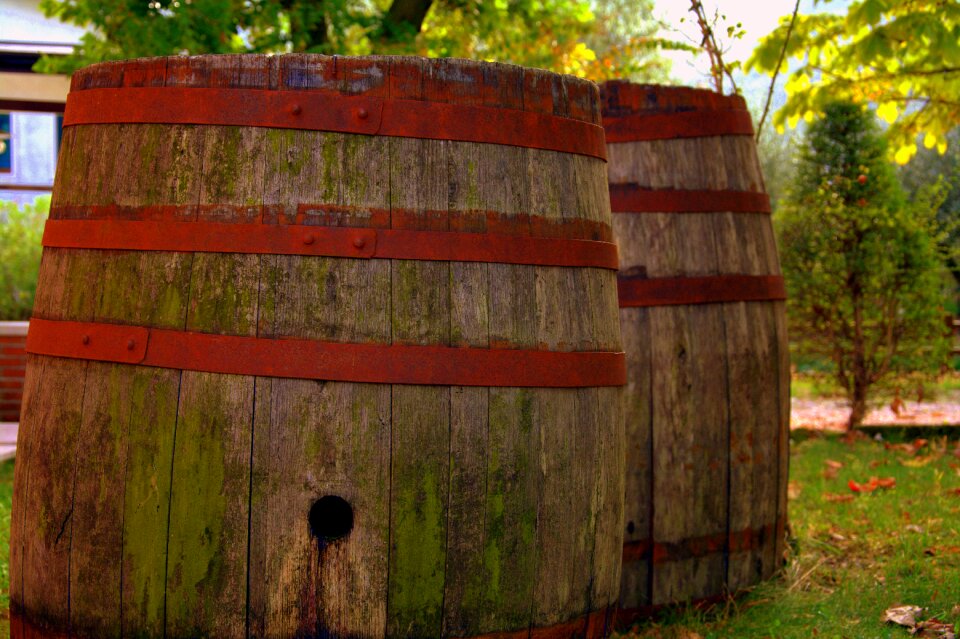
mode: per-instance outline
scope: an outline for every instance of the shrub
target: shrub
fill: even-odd
[[[37,282],[40,260],[43,225],[49,211],[50,196],[40,196],[33,203],[20,206],[11,201],[0,201],[0,320],[27,320],[31,315]]]

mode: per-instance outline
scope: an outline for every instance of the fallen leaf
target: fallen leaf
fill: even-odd
[[[802,490],[802,486],[800,482],[796,481],[788,481],[788,499],[795,500],[799,498],[801,494]]]
[[[954,496],[960,497],[960,488],[956,488],[948,490],[948,494],[950,494]]]
[[[848,486],[851,491],[859,493],[870,493],[879,488],[888,489],[892,488],[896,486],[896,479],[892,477],[882,478],[871,476],[867,482],[863,483],[859,483],[853,480],[848,480]]]
[[[824,461],[824,465],[830,468],[839,469],[845,465],[843,463],[835,460],[828,459]]]
[[[856,497],[853,495],[847,494],[843,494],[823,493],[823,499],[828,502],[848,502],[853,501]]]
[[[921,607],[910,605],[893,607],[886,610],[881,617],[881,623],[892,623],[910,628],[916,627],[916,616],[921,613],[923,609]]]
[[[917,450],[921,449],[929,443],[927,439],[919,438],[913,441],[912,444],[913,448]]]
[[[941,622],[935,618],[920,622],[911,630],[911,634],[918,637],[933,639],[956,639],[954,625]]]
[[[960,617],[960,604],[958,604],[953,607],[951,611],[951,615],[956,617]]]
[[[910,524],[905,526],[904,530],[910,532],[919,534],[923,534],[924,530],[919,526],[914,524]]]
[[[926,466],[940,457],[936,455],[931,455],[933,456],[917,457],[912,459],[900,460],[901,465],[908,467],[915,468]]]
[[[936,549],[932,548],[928,548],[924,550],[924,556],[928,556],[932,557],[937,555]]]
[[[861,484],[851,479],[848,482],[848,486],[850,490],[856,493],[867,492],[872,492],[876,487],[871,487],[867,484]]]

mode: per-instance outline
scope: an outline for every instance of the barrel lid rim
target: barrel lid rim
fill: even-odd
[[[603,115],[606,118],[643,114],[663,114],[696,111],[705,111],[728,110],[747,111],[747,105],[743,96],[736,94],[726,95],[707,88],[662,84],[640,83],[617,79],[607,81],[599,85]],[[664,103],[651,104],[647,107],[622,103],[619,96],[625,94],[639,98],[653,96],[665,99]]]
[[[73,74],[70,91],[82,91],[105,87],[93,86],[82,86],[78,79],[100,70],[110,68],[119,68],[173,61],[194,61],[231,58],[240,59],[251,59],[260,58],[280,61],[297,59],[307,61],[326,61],[348,60],[361,62],[366,61],[408,62],[423,61],[437,67],[441,63],[453,63],[457,65],[480,65],[487,68],[500,68],[540,74],[545,78],[555,78],[566,83],[571,83],[590,93],[592,105],[596,110],[597,120],[572,114],[560,116],[600,125],[599,119],[601,103],[600,91],[596,82],[570,74],[560,73],[537,67],[529,67],[508,62],[490,61],[483,61],[457,57],[445,58],[431,58],[409,55],[377,55],[351,56],[308,53],[261,54],[253,53],[228,54],[215,54],[150,56],[106,61],[90,64],[80,68]],[[274,89],[284,91],[323,91],[348,95],[365,95],[369,92],[352,93],[331,89],[319,89],[311,87],[282,86]],[[420,99],[425,102],[439,102],[432,99]],[[545,93],[549,93],[549,89],[545,89]],[[449,104],[459,104],[455,101]],[[528,111],[524,108],[519,110]]]

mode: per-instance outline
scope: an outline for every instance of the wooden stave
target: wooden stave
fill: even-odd
[[[608,608],[615,600],[619,581],[619,562],[608,559],[618,553],[619,541],[616,532],[619,530],[618,509],[621,507],[618,487],[622,481],[615,472],[606,473],[604,466],[622,467],[622,432],[618,435],[615,428],[606,428],[605,432],[600,432],[606,425],[616,424],[619,421],[616,398],[619,392],[613,389],[579,389],[571,392],[555,392],[555,389],[526,393],[517,389],[468,389],[468,388],[444,388],[449,414],[460,414],[462,422],[447,425],[452,437],[457,437],[461,441],[449,443],[441,453],[451,454],[455,446],[463,446],[466,451],[470,434],[464,424],[476,416],[471,413],[484,409],[489,412],[491,400],[503,414],[501,417],[514,422],[519,416],[510,417],[510,402],[525,401],[536,417],[538,411],[560,412],[558,406],[577,408],[584,419],[594,420],[598,435],[593,442],[586,441],[586,434],[576,438],[578,445],[593,447],[597,455],[586,455],[587,462],[577,460],[571,457],[574,451],[571,447],[566,453],[568,460],[547,460],[558,469],[567,464],[585,466],[586,463],[595,467],[596,485],[591,500],[603,501],[601,508],[594,508],[590,500],[583,504],[610,534],[595,534],[596,539],[600,540],[586,556],[582,548],[578,557],[572,549],[566,549],[567,559],[578,559],[579,561],[564,561],[564,551],[553,562],[543,562],[544,567],[533,568],[529,583],[522,586],[529,591],[525,604],[529,611],[522,627],[527,629],[519,634],[525,636],[533,626],[533,634],[538,634],[537,628],[551,629],[561,636],[568,631],[572,635],[602,636],[606,633]],[[222,273],[243,275],[254,267],[245,262],[245,255],[215,259],[203,255],[162,254],[145,258],[143,255],[125,255],[106,251],[75,251],[69,254],[65,250],[46,251],[43,272],[48,283],[56,279],[56,274],[63,275],[77,269],[86,280],[85,287],[77,285],[72,290],[64,291],[62,286],[57,291],[52,289],[37,305],[37,316],[45,319],[89,319],[169,328],[195,328],[200,330],[219,330],[239,334],[260,331],[289,334],[289,328],[280,326],[283,323],[282,317],[273,322],[274,326],[265,326],[268,323],[258,316],[254,322],[242,312],[220,313],[205,324],[198,325],[198,314],[190,307],[182,290],[186,284],[188,294],[190,288],[203,285],[205,275],[207,288],[216,288],[216,284],[226,282],[230,277],[225,277]],[[488,295],[488,305],[511,311],[506,313],[491,313],[487,308],[490,318],[482,318],[467,307],[447,311],[451,314],[458,312],[463,330],[457,335],[456,344],[478,346],[495,341],[498,345],[513,344],[525,348],[550,347],[564,350],[582,350],[598,345],[597,348],[619,347],[618,323],[613,320],[616,313],[615,293],[611,295],[611,291],[616,291],[612,281],[613,273],[592,269],[575,276],[558,268],[521,267],[512,265],[452,263],[443,266],[451,283],[461,283],[462,287],[475,286],[494,272],[527,293],[524,296],[498,294],[498,300]],[[175,170],[168,183],[154,184],[155,190],[162,192],[159,195],[155,193],[122,192],[124,179],[137,173],[120,169],[119,176],[101,176],[106,186],[90,181],[90,167],[98,166],[96,161],[91,161],[80,152],[84,136],[89,145],[104,157],[127,158],[134,150],[145,149],[148,157],[151,151],[141,143],[152,141],[155,144],[163,138],[155,128],[163,125],[100,125],[86,128],[85,132],[67,131],[64,139],[64,160],[59,168],[58,187],[54,197],[54,216],[62,213],[64,217],[74,218],[83,214],[87,205],[111,207],[127,205],[121,214],[135,213],[151,204],[177,204],[200,201],[193,214],[201,219],[216,219],[225,214],[235,215],[240,221],[245,213],[256,216],[253,206],[248,211],[243,193],[231,193],[236,202],[230,202],[231,197],[222,197],[227,190],[225,180],[220,181],[220,198],[215,199],[219,187],[216,176],[210,181],[212,185],[196,185],[196,176],[177,168],[168,159],[168,167]],[[529,209],[520,210],[522,203],[514,200],[533,197],[534,186],[529,183],[534,181],[542,193],[555,186],[554,176],[547,173],[547,167],[557,167],[567,175],[586,175],[589,187],[585,196],[580,195],[582,201],[571,200],[571,192],[564,194],[591,232],[609,235],[609,213],[604,211],[605,183],[602,177],[602,162],[563,158],[551,152],[507,151],[499,147],[496,150],[489,148],[491,145],[458,142],[401,141],[401,142],[380,142],[380,148],[389,148],[390,152],[402,147],[442,155],[434,160],[450,162],[449,167],[467,167],[473,161],[480,171],[504,172],[508,163],[499,154],[512,153],[515,160],[521,160],[528,165],[528,171],[537,174],[536,180],[528,179],[528,194],[479,194],[481,207],[496,211],[496,207],[487,204],[497,204],[505,213],[519,213]],[[538,287],[546,305],[567,303],[571,308],[560,308],[572,317],[577,316],[572,300],[552,299],[567,296],[552,296],[548,300],[543,293],[550,288],[550,282],[575,282],[592,291],[593,303],[579,305],[592,314],[584,324],[597,326],[606,323],[607,327],[590,334],[575,335],[576,323],[552,324],[546,319],[558,313],[542,308],[541,317],[533,317],[534,325],[510,326],[521,309],[516,308],[519,304],[512,304],[517,299],[529,298],[531,293],[536,297]],[[142,603],[137,597],[106,595],[102,591],[99,597],[104,600],[99,606],[101,611],[114,608],[123,610],[121,619],[111,619],[109,614],[97,614],[97,611],[84,615],[77,613],[76,596],[78,592],[82,594],[84,585],[71,576],[70,587],[74,595],[69,623],[72,632],[83,635],[85,631],[95,635],[111,635],[110,628],[120,624],[125,628],[124,633],[150,628],[151,621],[154,629],[162,627],[162,621],[144,614],[137,606]],[[367,605],[369,603],[342,600],[342,593],[327,593],[334,604],[353,610],[352,614],[341,612],[341,617],[335,620],[341,626],[326,629],[345,636],[380,636],[370,628],[381,628],[380,635],[404,636],[398,628],[400,620],[388,620],[387,602]],[[241,411],[252,423],[254,432],[258,424],[272,425],[275,418],[262,404],[247,411],[241,406],[249,404],[247,397],[252,392],[254,384],[270,386],[269,398],[273,398],[277,379],[223,379],[229,377],[204,374],[182,375],[194,388],[188,388],[198,405],[211,388],[228,385],[241,399],[232,409]],[[278,634],[278,629],[282,631],[285,620],[290,633],[298,629],[289,626],[289,620],[275,619],[270,613],[250,614],[251,619],[240,623],[235,619],[230,623],[220,623],[222,620],[214,619],[212,625],[190,625],[190,620],[179,619],[183,625],[177,627],[177,615],[168,613],[166,632],[171,635],[187,635],[202,629],[223,636],[241,634],[241,626],[248,626],[253,634]],[[366,393],[365,408],[377,413],[374,417],[382,419],[384,411],[395,412],[399,409],[421,414],[427,412],[423,405],[431,399],[429,396],[437,387],[387,387],[387,397],[382,390],[356,389],[356,393]],[[173,138],[174,152],[194,159],[218,159],[218,149],[209,150],[209,145],[225,145],[223,138],[229,134],[224,128],[188,129],[188,127],[167,127],[163,131]],[[575,581],[582,582],[579,587],[586,599],[597,603],[585,607],[582,602],[574,604],[575,597],[568,596],[568,601],[554,602],[556,609],[550,609],[551,602],[542,603],[551,589],[547,583],[558,578],[558,575],[548,573],[561,563],[579,568],[584,561],[606,565],[594,575],[573,575]],[[128,74],[134,81],[151,82],[151,69],[156,70],[160,60],[135,61],[124,67],[124,62],[96,66],[91,72],[74,74],[74,89],[108,85],[110,82],[124,81],[124,74],[118,74],[118,70],[130,69],[137,72]],[[137,370],[135,367],[87,362],[40,361],[42,358],[33,357],[36,376],[41,378],[47,368],[63,365],[70,372],[61,374],[65,385],[69,379],[86,378],[88,369],[102,368],[119,377],[128,376],[128,385],[151,374],[170,377],[170,372],[149,373]],[[469,601],[463,607],[468,610],[463,616],[453,604],[437,622],[444,636],[476,636],[491,631],[508,630],[508,628],[490,626],[489,611],[475,610],[476,619],[469,618]],[[167,275],[163,293],[160,298],[179,298],[179,313],[175,310],[164,316],[162,311],[146,312],[152,300],[143,290],[144,284],[135,274],[150,270]],[[439,203],[445,206],[470,204],[464,200],[469,194],[461,193],[455,197],[450,189],[455,186],[462,191],[471,186],[468,180],[454,185],[449,183],[446,190],[436,189],[434,193],[395,193],[383,203],[383,208],[404,204],[396,200],[413,197],[414,208],[432,208],[441,211],[444,206],[424,207],[424,196],[447,196],[447,200]],[[285,56],[271,59],[264,56],[220,57],[210,63],[230,68],[231,64],[242,68],[245,63],[267,68],[273,78],[273,69],[288,63],[292,66],[311,61],[308,56]],[[66,443],[66,448],[78,449],[80,458],[86,464],[121,465],[121,454],[101,446],[100,453],[85,449],[74,431],[81,427],[77,424],[75,429],[64,428],[61,436],[74,438]],[[291,133],[279,136],[283,141],[303,144],[308,141],[331,140],[341,160],[350,145],[364,146],[347,134]],[[485,223],[483,216],[464,216],[453,221],[438,220],[432,215],[423,216],[424,219],[405,219],[402,223],[407,228],[434,228],[439,224],[459,224],[464,230],[482,230]],[[130,308],[107,308],[113,296],[105,295],[93,300],[89,292],[95,291],[98,283],[109,284],[115,291],[140,290]],[[33,399],[26,431],[28,433],[22,455],[28,460],[36,458],[32,437],[34,429],[30,425],[32,422],[41,422],[40,435],[52,436],[43,426],[43,415],[37,415],[41,408],[39,399]],[[372,221],[353,209],[338,217],[334,212],[308,220],[308,222],[364,226]],[[526,485],[525,491],[551,491],[555,487],[532,485],[528,476],[526,480],[511,479],[511,472],[506,463],[502,469],[488,470],[486,479],[506,484],[509,489],[512,482]],[[249,449],[256,465],[257,458],[267,463],[273,456],[291,453],[283,447],[270,449],[270,444],[250,435]],[[467,548],[464,557],[472,557],[470,561],[456,562],[453,558],[445,561],[445,570],[460,570],[464,574],[476,569],[479,551],[496,551],[495,544],[480,548]],[[470,473],[482,474],[487,460],[482,459],[483,455],[475,455],[476,459],[470,459],[465,452],[461,461],[465,462],[457,470],[464,476],[456,478],[451,475],[448,482],[469,480]],[[562,519],[566,523],[568,512],[561,512],[558,501],[544,506],[542,495],[534,494],[532,498],[539,502],[536,517],[543,517],[548,522]],[[509,427],[512,424],[503,421],[495,435],[503,440],[499,452],[517,455],[523,447],[520,440],[510,442]],[[162,62],[177,69],[177,82],[192,82],[190,74],[182,72],[185,65],[195,74],[196,66],[204,60],[173,58]],[[437,265],[409,262],[399,266],[390,265],[379,267],[381,280],[388,275],[391,278],[405,275],[397,270],[400,268],[438,271]],[[517,83],[541,81],[535,73],[532,76],[516,67],[496,66],[495,71],[511,71],[511,76]],[[531,431],[533,450],[539,451],[536,439],[553,435],[557,437],[569,426],[577,422],[576,417],[571,424],[538,432],[539,425]],[[17,533],[12,543],[23,549],[32,544],[23,533],[26,529],[22,512],[15,516]],[[263,542],[248,548],[252,564],[270,563],[272,560],[266,556]],[[491,504],[460,502],[459,507],[469,514],[471,508],[483,518],[489,514]],[[427,341],[432,336],[422,334],[421,327],[407,326],[408,336],[405,341],[412,343]],[[269,514],[247,514],[253,518],[255,525],[269,525],[270,516],[282,517],[282,509],[274,509]],[[176,445],[175,432],[165,438],[158,436],[154,446],[171,452]],[[470,323],[476,333],[478,323],[494,324],[503,315],[496,332],[488,325],[489,336],[470,335]],[[14,608],[22,614],[24,608],[35,610],[31,606],[23,606],[23,576],[14,595]],[[296,265],[289,260],[281,267],[281,258],[258,258],[258,263],[271,262],[272,268],[294,270]],[[367,434],[382,460],[383,446],[394,444],[383,440],[383,434]],[[558,215],[569,215],[570,212],[554,208],[548,203],[540,205],[544,217],[555,219]],[[399,175],[403,167],[373,167],[373,171],[390,179]],[[91,522],[94,518],[81,512],[64,522],[73,536],[73,521]],[[451,68],[458,66],[476,73],[478,70],[489,73],[490,65],[451,63]],[[430,454],[429,442],[412,441],[409,444],[422,457]],[[454,587],[445,585],[441,597],[455,602],[465,594],[456,592]],[[541,224],[540,230],[547,229],[560,234],[569,232],[570,224]],[[550,541],[546,524],[535,530],[535,543]],[[251,595],[251,605],[259,611],[266,607],[263,593]],[[180,478],[171,464],[169,476],[180,482],[180,488],[186,492],[190,487],[189,479]],[[98,533],[116,540],[117,530],[102,530],[92,526],[88,536],[96,536]],[[415,66],[424,64],[414,59],[393,59],[379,62],[388,65],[396,63]],[[368,152],[367,157],[355,159],[350,166],[358,167],[363,161],[375,162],[376,154]],[[578,93],[574,89],[582,91],[589,88],[586,84],[571,80],[570,94]],[[198,153],[189,142],[207,141],[208,150]],[[73,471],[81,489],[89,488],[82,472]],[[234,136],[241,146],[256,149],[244,135]],[[489,99],[489,96],[459,96],[466,103]],[[370,339],[370,333],[355,328],[349,336]],[[338,560],[355,561],[353,551],[339,553]],[[282,217],[290,212],[280,206],[277,214],[277,221],[296,222]],[[76,194],[88,193],[78,186],[83,184],[90,184],[90,197],[77,199]],[[345,388],[351,385],[328,383],[324,388],[337,387],[340,394],[347,394]],[[399,599],[401,594],[393,591],[393,584],[388,584],[384,599],[395,594],[394,600]],[[135,575],[125,573],[119,578],[129,584],[136,585]],[[238,605],[228,597],[217,604],[226,609]],[[125,547],[118,564],[132,564]],[[49,618],[44,619],[41,612],[36,620],[41,627],[50,627]],[[186,419],[181,413],[185,411],[174,406],[173,420]],[[381,555],[390,552],[390,539],[381,543]],[[236,441],[234,453],[243,452],[243,437]],[[30,496],[29,478],[18,482]],[[551,472],[552,482],[564,481],[561,473]],[[72,303],[61,304],[57,296],[72,297]],[[120,266],[117,268],[101,268],[103,260]],[[590,611],[585,608],[603,611],[601,615],[583,616]],[[340,59],[348,75],[351,61]],[[470,531],[464,532],[461,542],[470,542]],[[357,280],[369,284],[372,276],[368,274]],[[249,483],[261,480],[254,469],[254,474],[250,476]],[[33,390],[35,396],[41,387],[40,381],[35,381]],[[597,119],[599,116],[581,112],[581,117]],[[466,515],[461,522],[451,515],[451,520],[466,526]],[[26,476],[28,463],[18,465]],[[23,572],[23,561],[15,562],[18,570]],[[446,530],[446,534],[455,540],[458,534]],[[183,396],[183,381],[178,382],[180,396]],[[262,141],[270,142],[267,132],[261,135]],[[257,175],[266,186],[268,176]],[[237,75],[244,76],[235,69],[230,72],[235,79]],[[106,578],[91,580],[101,586]],[[339,184],[339,188],[349,191],[350,185]],[[414,633],[430,633],[424,629],[414,629]],[[570,105],[553,105],[561,111]],[[551,74],[539,74],[546,78],[559,78]],[[559,534],[563,534],[563,526],[555,526]],[[173,210],[174,215],[184,215],[182,210]],[[571,100],[575,107],[582,96]],[[162,473],[157,473],[161,486],[163,485]],[[38,597],[38,588],[34,587],[34,599]],[[172,587],[168,583],[162,584],[167,591]],[[283,184],[274,185],[276,189],[283,190]],[[195,430],[202,431],[202,425],[195,425]],[[349,624],[365,626],[359,630]],[[434,70],[443,63],[431,64]],[[342,191],[338,201],[345,202]],[[87,587],[88,594],[94,589],[93,585]],[[348,200],[357,194],[347,193]],[[233,204],[233,206],[220,207],[219,204]],[[141,438],[149,438],[149,434],[140,434]],[[397,438],[396,425],[392,437]],[[265,208],[260,214],[270,214]],[[124,275],[124,269],[134,273]],[[83,415],[78,416],[79,421],[86,419]],[[528,106],[537,108],[535,101]],[[108,173],[105,163],[102,172]],[[204,201],[210,203],[208,207],[203,206]],[[122,460],[128,466],[133,462]],[[545,608],[537,611],[538,604]],[[106,427],[99,423],[100,431]],[[187,182],[186,189],[180,183]],[[564,543],[558,543],[562,551]],[[253,580],[251,572],[247,580]],[[119,606],[113,599],[119,598]],[[474,600],[474,608],[480,608]],[[113,146],[108,142],[113,137]],[[176,465],[176,456],[171,454]],[[558,495],[562,490],[553,490]],[[108,516],[95,519],[110,519]],[[152,457],[163,457],[162,453]],[[121,530],[121,541],[125,538]],[[282,157],[275,160],[282,163]],[[482,401],[488,405],[479,406]],[[111,553],[114,560],[117,553]],[[313,56],[314,63],[319,57]],[[597,219],[587,219],[591,215]],[[349,277],[349,273],[339,275]],[[178,448],[182,455],[186,452]],[[96,431],[97,423],[92,426]],[[560,82],[561,88],[567,88]],[[561,446],[562,442],[553,442]],[[122,570],[129,570],[129,565]]]
[[[770,577],[781,565],[784,546],[789,402],[789,368],[783,301],[753,301],[682,307],[621,308],[621,324],[628,360],[627,416],[628,468],[625,524],[632,525],[626,532],[619,624],[651,616],[668,604],[711,600]],[[744,477],[743,464],[727,463],[720,481],[728,522],[718,521],[706,536],[688,530],[666,535],[654,529],[655,495],[670,495],[667,481],[655,487],[655,473],[648,460],[672,440],[670,433],[661,433],[654,448],[651,421],[657,394],[651,387],[652,355],[649,341],[664,333],[664,325],[685,324],[689,330],[711,314],[726,327],[739,327],[733,344],[709,355],[743,358],[752,329],[763,328],[757,339],[765,353],[753,356],[753,367],[766,363],[765,375],[775,391],[754,394],[747,402],[730,402],[726,410],[756,401],[765,402],[768,444],[762,466],[772,494],[758,477]],[[762,211],[698,212],[614,212],[614,234],[621,246],[621,273],[649,278],[730,275],[780,276],[770,218]],[[677,189],[764,192],[753,138],[745,136],[693,136],[680,138],[608,142],[610,183],[645,189]],[[742,98],[689,88],[631,84],[617,81],[601,86],[605,125],[621,117],[745,109]],[[724,540],[722,551],[702,543],[691,559],[672,562],[669,551],[701,538]],[[729,499],[737,486],[764,496],[766,512],[758,514]],[[682,251],[705,243],[713,245],[711,264],[697,264]],[[666,580],[656,573],[673,562],[682,567]],[[757,452],[741,441],[735,452],[738,459]],[[649,261],[652,246],[672,255]],[[710,386],[710,378],[700,374],[701,393]],[[637,236],[651,238],[652,245],[626,239]],[[714,417],[715,428],[722,430],[724,415]],[[744,428],[727,432],[742,435],[757,435]],[[680,583],[671,591],[670,579]],[[724,465],[721,455],[713,465]]]

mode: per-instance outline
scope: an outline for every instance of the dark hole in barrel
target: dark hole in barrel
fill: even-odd
[[[629,521],[627,526],[627,530],[628,534],[633,534],[635,530],[635,525],[633,521]]]
[[[327,495],[314,502],[310,509],[308,517],[311,533],[322,543],[328,543],[347,536],[353,528],[353,513],[351,505],[341,497],[332,495]]]

